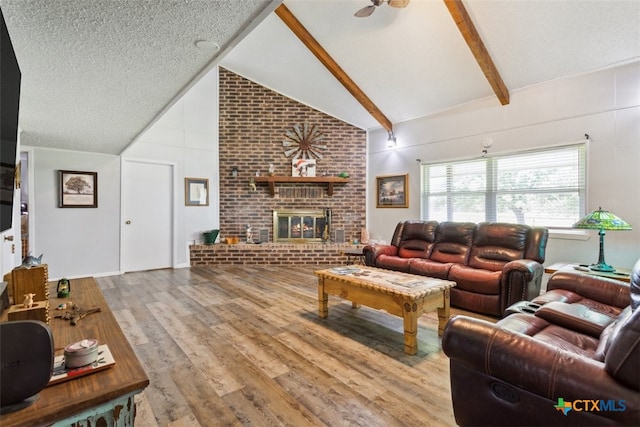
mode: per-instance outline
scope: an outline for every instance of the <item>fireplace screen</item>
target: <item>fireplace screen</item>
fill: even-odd
[[[274,211],[273,215],[274,229],[274,241],[279,242],[307,243],[316,242],[322,242],[323,233],[329,233],[329,222],[323,210],[318,211]]]

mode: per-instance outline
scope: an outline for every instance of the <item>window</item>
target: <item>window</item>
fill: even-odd
[[[546,150],[462,161],[422,165],[422,182],[421,187],[422,219],[443,221],[506,222],[553,228],[568,228],[585,214],[585,143]]]

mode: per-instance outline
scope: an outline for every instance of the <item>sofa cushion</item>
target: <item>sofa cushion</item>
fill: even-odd
[[[456,222],[441,222],[436,230],[435,237],[435,242],[429,258],[434,261],[444,263],[453,263],[466,264],[468,259],[469,252],[473,238],[476,224],[472,223]]]
[[[608,347],[605,352],[605,370],[614,378],[618,381],[635,390],[640,390],[640,308],[630,312],[627,316],[619,318],[608,339]]]
[[[618,323],[631,315],[631,306],[629,306],[624,310],[622,311],[616,320],[606,327],[600,335],[599,339],[600,339],[598,347],[596,351],[595,358],[600,361],[604,361],[605,357],[610,345],[610,340],[613,334],[617,333]]]
[[[440,279],[447,280],[450,269],[453,265],[452,263],[445,263],[435,262],[431,260],[425,259],[415,259],[410,263],[409,270],[410,274],[423,275]]]
[[[602,302],[593,300],[571,291],[563,289],[554,289],[548,291],[532,300],[532,302],[542,305],[552,302],[561,302],[571,304],[578,304],[586,307],[593,311],[603,314],[615,319],[619,316],[622,311],[622,308],[602,303]]]
[[[435,238],[435,231],[438,223],[434,221],[425,222],[421,221],[408,221],[404,224],[398,244],[398,256],[405,258],[428,258],[431,252]]]
[[[500,293],[501,285],[502,271],[495,271],[483,270],[459,264],[454,264],[450,269],[448,279],[456,282],[456,288],[481,294],[496,295]]]
[[[547,292],[538,298],[542,301],[551,301],[556,297],[567,298],[568,300],[563,302],[576,303],[586,305],[593,309],[597,309],[597,304],[602,304],[600,311],[604,313],[609,312],[615,317],[629,304],[630,285],[614,279],[593,276],[572,271],[566,271],[560,270],[552,275],[547,284]]]
[[[535,312],[535,316],[540,317],[554,324],[586,334],[594,337],[599,338],[602,333],[614,320],[607,315],[594,311],[583,305],[579,304],[570,304],[554,301],[543,305]]]
[[[537,340],[548,344],[556,348],[593,359],[599,344],[599,340],[591,336],[558,326],[543,319],[529,314],[517,313],[507,316],[496,323],[501,328],[531,336]]]
[[[436,229],[438,225],[438,221],[406,221],[402,230],[401,236],[401,240],[420,240],[433,243],[435,238]]]
[[[386,269],[404,272],[409,272],[409,268],[412,258],[402,258],[397,256],[393,256],[382,254],[377,257],[376,262],[376,267]]]
[[[474,236],[473,245],[470,252],[468,265],[475,268],[495,271],[502,270],[505,264],[516,259],[522,259],[526,247],[528,234],[531,227],[524,225],[500,223],[480,223],[477,226]]]
[[[457,286],[450,289],[450,302],[451,306],[488,315],[495,317],[501,317],[502,312],[500,295],[489,295],[472,292],[460,289]]]
[[[416,239],[414,240],[407,240],[401,242],[398,248],[398,256],[405,258],[428,258],[429,255],[434,244],[421,240]]]

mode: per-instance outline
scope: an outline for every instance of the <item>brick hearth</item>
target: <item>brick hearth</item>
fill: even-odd
[[[346,256],[342,255],[340,251],[362,247],[351,244],[318,243],[306,244],[266,243],[260,244],[241,244],[191,245],[190,251],[191,266],[202,265],[243,264],[299,265],[345,264]]]

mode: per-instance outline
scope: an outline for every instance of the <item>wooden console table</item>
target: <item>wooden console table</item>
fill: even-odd
[[[95,338],[102,344],[107,344],[115,360],[115,365],[105,370],[47,387],[39,393],[39,399],[33,404],[21,410],[0,416],[1,427],[48,425],[58,426],[79,425],[133,426],[135,415],[134,396],[148,386],[149,380],[143,368],[106,302],[94,278],[84,278],[71,280],[71,296],[66,299],[50,298],[50,326],[54,340],[55,354],[60,355],[66,345],[87,338]],[[56,310],[59,303],[72,301],[83,309],[99,307],[102,311],[86,316],[74,326],[67,320],[54,318],[55,314],[65,312]],[[50,283],[49,294],[56,297],[55,283]],[[2,320],[6,320],[5,312]]]

